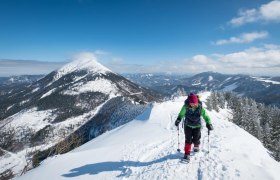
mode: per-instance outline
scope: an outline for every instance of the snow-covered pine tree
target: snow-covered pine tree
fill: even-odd
[[[260,124],[262,131],[262,137],[263,135],[262,141],[266,148],[267,147],[269,150],[273,146],[271,142],[271,127],[271,116],[270,116],[272,108],[271,107],[267,107],[263,104],[259,104],[258,108],[259,110],[260,120]]]
[[[256,102],[251,99],[250,98],[248,102],[250,107],[248,112],[249,114],[249,119],[248,119],[250,123],[250,128],[251,134],[258,138],[260,140],[262,140],[263,139],[262,132],[260,125],[260,116],[258,107]]]
[[[242,104],[241,99],[236,96],[233,98],[232,99],[232,108],[231,106],[233,115],[232,121],[238,125],[241,126],[242,124],[242,107],[241,109]]]
[[[280,160],[280,111],[275,106],[272,110],[271,117],[271,142],[273,146],[271,147],[273,152],[274,157],[279,160]]]
[[[171,99],[174,99],[175,97],[186,96],[187,94],[182,86],[182,88],[179,87],[176,92],[171,95]]]
[[[212,101],[213,103],[212,97],[213,99],[212,94],[211,92],[210,97],[209,95],[205,103],[207,110],[212,111],[213,110]]]
[[[225,98],[224,93],[220,93],[216,92],[217,102],[219,107],[223,109],[225,108],[225,103],[226,105],[225,101]]]
[[[240,126],[241,126],[247,131],[251,133],[253,132],[251,130],[252,124],[250,116],[251,115],[250,112],[250,108],[251,108],[248,102],[248,98],[246,96],[245,98],[241,98],[241,104],[240,108],[241,112],[241,119]]]
[[[215,111],[219,112],[218,99],[217,94],[216,90],[215,92],[210,93],[212,94],[212,106]]]

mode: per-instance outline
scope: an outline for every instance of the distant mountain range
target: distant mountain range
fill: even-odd
[[[238,74],[231,75],[218,73],[214,72],[205,72],[194,75],[189,75],[181,74],[183,75],[156,73],[145,73],[125,74],[121,74],[122,76],[135,83],[152,90],[156,91],[164,96],[170,96],[178,91],[178,89],[184,89],[187,93],[193,91],[195,92],[211,90],[218,91],[232,91],[237,93],[241,95],[247,96],[254,99],[258,102],[273,105],[280,107],[280,77],[258,76],[254,76]],[[33,82],[43,77],[43,75],[26,75],[24,76],[0,77],[0,95],[4,95],[12,90],[14,91],[19,88],[29,85]]]
[[[231,75],[218,73],[214,72],[205,72],[194,75],[189,75],[181,74],[183,75],[156,73],[145,73],[125,74],[121,74],[122,76],[135,83],[152,90],[156,91],[164,96],[170,96],[178,91],[178,89],[184,89],[187,93],[192,91],[196,92],[209,90],[220,91],[232,91],[238,93],[238,94],[247,96],[256,100],[257,102],[274,105],[280,107],[280,77],[258,76],[254,76],[238,74]],[[19,88],[29,85],[33,82],[45,76],[41,75],[26,75],[24,76],[0,77],[0,95],[4,95],[12,90],[14,91]]]
[[[9,91],[24,87],[25,86],[29,85],[34,82],[38,80],[43,77],[45,76],[43,75],[23,75],[19,76],[15,76],[5,77],[0,77],[0,95],[4,95],[8,93]]]
[[[137,83],[143,86],[157,91],[163,94],[170,96],[178,91],[178,89],[183,89],[187,92],[211,91],[232,91],[238,93],[239,95],[251,97],[252,98],[259,102],[272,105],[280,106],[280,77],[260,77],[247,75],[243,75],[239,74],[233,75],[222,74],[213,72],[205,72],[190,77],[186,77],[174,75],[167,75],[141,74],[123,75],[132,81]]]

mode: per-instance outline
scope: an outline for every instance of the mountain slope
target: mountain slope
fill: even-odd
[[[59,108],[65,115],[65,111],[60,104],[64,105],[63,101],[68,100],[68,104],[67,109],[70,106],[76,106],[76,108],[72,108],[73,111],[76,110],[76,114],[81,112],[83,108],[79,108],[79,103],[89,103],[84,96],[92,96],[103,99],[126,95],[133,99],[140,101],[152,101],[157,100],[158,96],[154,94],[150,91],[137,85],[114,73],[99,63],[93,58],[89,57],[88,59],[79,59],[64,66],[58,70],[54,71],[38,81],[29,86],[11,92],[4,97],[1,97],[0,102],[1,102],[0,109],[1,110],[0,117],[0,121],[18,112],[23,109],[33,107],[38,107],[39,110],[54,109]],[[80,95],[77,100],[76,95]]]
[[[122,179],[188,179],[192,180],[215,179],[272,179],[276,180],[280,174],[280,164],[269,156],[267,151],[258,140],[232,123],[227,121],[227,117],[231,114],[226,110],[221,110],[220,113],[213,112],[209,112],[213,124],[215,129],[210,133],[210,152],[208,155],[208,143],[207,128],[202,128],[201,151],[191,157],[191,162],[188,164],[179,163],[179,158],[184,154],[176,152],[177,146],[177,131],[174,126],[174,122],[185,98],[181,98],[174,101],[170,101],[159,104],[155,104],[134,120],[122,126],[104,134],[76,149],[66,154],[53,157],[44,161],[41,166],[29,172],[25,175],[19,178],[19,180],[46,179]],[[184,136],[181,128],[180,135],[181,149],[183,148]],[[201,95],[203,101],[207,97],[207,93]]]
[[[94,57],[85,57],[85,59],[78,59],[49,74],[43,78],[29,85],[11,92],[7,95],[0,98],[0,152],[2,148],[7,154],[0,157],[0,176],[4,168],[12,168],[15,174],[21,173],[26,167],[37,166],[39,162],[48,156],[54,154],[58,154],[67,152],[74,148],[107,131],[119,126],[132,120],[138,115],[142,113],[151,102],[160,101],[159,95],[145,88],[143,88],[119,75],[114,73],[96,61]],[[34,157],[39,158],[34,161]],[[28,163],[31,159],[33,163]]]

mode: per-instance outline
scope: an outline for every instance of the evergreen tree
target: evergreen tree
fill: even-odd
[[[242,104],[241,100],[236,96],[235,95],[233,99],[232,97],[232,107],[231,105],[233,115],[232,120],[232,121],[238,125],[241,125],[242,123],[242,112],[241,108]]]
[[[248,98],[242,98],[244,99],[240,98],[241,102],[240,109],[241,115],[240,120],[241,118],[240,126],[244,128],[247,131],[251,133],[252,133],[251,127],[250,116],[250,105],[248,103]]]
[[[208,95],[208,98],[207,98],[205,103],[207,110],[212,111],[213,110],[212,101],[213,103],[212,96],[212,92],[209,97]]]
[[[212,92],[211,96],[212,94],[212,106],[215,111],[219,112],[218,101],[217,92]]]
[[[223,109],[225,108],[225,98],[223,93],[219,92],[220,93],[216,92],[217,102],[219,107]]]
[[[186,96],[187,95],[183,87],[182,88],[178,88],[176,92],[172,94],[172,97],[171,95],[172,99],[175,97]]]
[[[267,148],[270,149],[271,149],[272,146],[271,141],[271,132],[270,134],[271,128],[270,129],[271,125],[270,126],[271,119],[271,107],[265,107],[265,105],[263,104],[259,104],[258,109],[259,109],[260,119],[260,124],[262,131],[262,141]]]
[[[261,140],[263,139],[262,132],[260,124],[260,116],[259,111],[257,105],[257,104],[254,100],[253,102],[250,98],[249,102],[250,110],[249,108],[249,113],[250,117],[249,115],[250,126],[250,130],[252,134],[253,135],[259,139]]]
[[[279,109],[275,108],[274,107],[271,116],[272,116],[271,125],[271,142],[273,146],[271,147],[273,152],[274,157],[279,160],[280,160],[280,113]]]

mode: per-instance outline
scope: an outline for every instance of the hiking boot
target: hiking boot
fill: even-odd
[[[200,152],[199,147],[194,147],[194,152],[199,152],[199,150]]]
[[[190,159],[190,155],[189,154],[185,154],[183,158],[185,160],[189,161]]]

